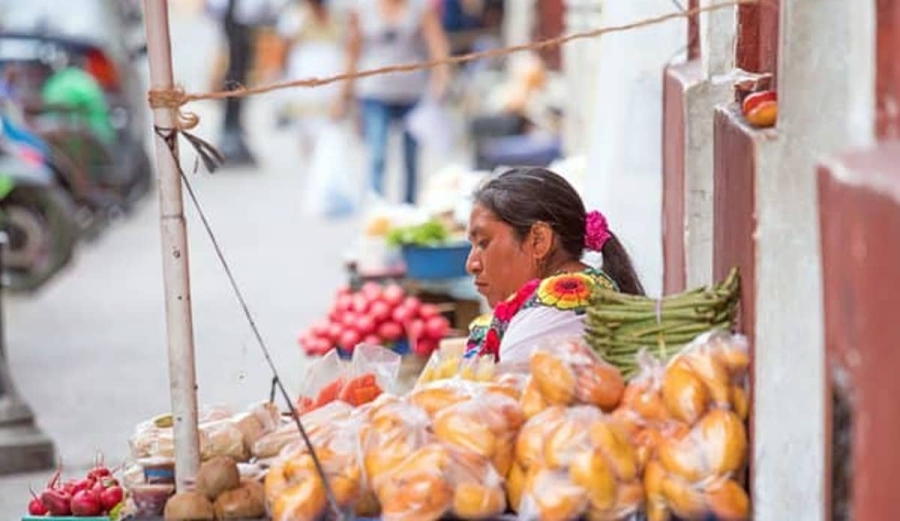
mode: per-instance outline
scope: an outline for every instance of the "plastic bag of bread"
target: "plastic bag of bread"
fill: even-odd
[[[274,431],[267,434],[258,439],[253,445],[252,452],[253,456],[259,459],[264,460],[276,457],[288,444],[303,443],[295,423],[291,420],[284,423]],[[317,432],[329,428],[332,424],[349,417],[353,410],[352,406],[343,402],[334,402],[302,416],[302,423],[308,435],[315,436]]]
[[[585,404],[594,405],[605,411],[611,411],[619,405],[625,388],[625,382],[620,372],[613,366],[604,362],[581,339],[566,339],[564,340],[547,340],[530,355],[530,368],[534,384],[545,402],[552,405],[568,405]]]
[[[673,473],[668,473],[661,461],[653,460],[646,467],[643,479],[647,502],[646,509],[648,521],[667,521],[676,516],[685,521],[701,521],[711,517],[731,521],[741,521],[750,519],[751,515],[749,497],[744,487],[734,478],[722,478],[701,483],[693,483]]]
[[[485,382],[491,381],[496,376],[496,364],[492,357],[480,356],[465,358],[464,353],[464,347],[453,345],[442,344],[440,348],[432,353],[417,382],[416,387],[436,381],[459,378],[470,381]]]
[[[199,425],[200,437],[200,454],[202,462],[217,457],[228,457],[241,462],[249,460],[251,452],[245,446],[243,434],[234,421],[229,418]]]
[[[435,415],[432,428],[435,437],[442,442],[460,450],[473,453],[489,460],[503,477],[510,471],[514,457],[516,437],[525,420],[524,416],[516,400],[504,393],[491,391],[486,387],[484,392],[474,397],[443,409]]]
[[[248,455],[252,453],[252,449],[255,443],[265,435],[276,430],[280,422],[280,413],[276,405],[270,402],[263,402],[253,406],[247,411],[235,415],[232,419],[236,427],[242,434],[245,450]]]
[[[400,463],[390,475],[377,489],[376,493],[382,507],[381,516],[386,521],[424,521],[440,519],[451,513],[457,519],[477,520],[493,518],[505,512],[506,504],[502,479],[487,459],[469,451],[461,451],[442,443],[429,443],[416,450]]]
[[[198,419],[198,424],[212,423],[228,419],[234,416],[234,412],[231,407],[223,404],[216,404],[218,405],[203,406],[199,412]]]
[[[406,400],[390,395],[382,395],[367,409],[359,436],[363,465],[368,482],[376,492],[385,479],[411,454],[429,442],[431,438],[429,431],[430,419],[422,409]]]
[[[674,425],[661,433],[657,448],[656,459],[667,476],[682,481],[700,491],[706,490],[709,485],[740,476],[747,461],[748,438],[744,423],[735,412],[724,409],[710,409],[691,429],[684,425]],[[686,504],[678,494],[666,495],[665,499],[669,504],[678,505]],[[689,508],[681,512],[693,512]]]
[[[493,462],[472,452],[463,451],[450,447],[452,458],[449,479],[453,486],[453,501],[450,513],[457,519],[476,520],[493,519],[506,511],[507,504],[502,475],[497,471],[496,466]]]
[[[431,382],[418,386],[411,391],[408,396],[410,402],[423,410],[432,417],[442,410],[457,403],[465,401],[483,391],[484,387],[474,382],[460,379],[445,379]]]
[[[509,476],[508,489],[511,505],[525,519],[572,519],[583,515],[598,519],[624,519],[638,510],[644,501],[636,451],[626,432],[617,421],[605,415],[594,406],[577,406],[569,408],[551,406],[527,422],[520,433],[516,448],[516,462]]]
[[[326,489],[316,469],[314,461],[307,447],[297,445],[285,450],[266,475],[264,487],[267,505],[274,521],[298,521],[319,519],[328,508]],[[359,456],[359,438],[363,423],[359,417],[347,417],[330,424],[326,429],[318,431],[314,440],[311,435],[311,441],[339,508],[344,509],[353,507],[362,501],[367,492],[362,466]]]
[[[669,361],[665,369],[662,382],[662,396],[666,407],[673,418],[693,426],[709,408],[733,409],[738,416],[745,419],[748,412],[748,403],[746,389],[746,378],[749,365],[749,359],[746,340],[743,336],[720,332],[712,332],[700,336]]]

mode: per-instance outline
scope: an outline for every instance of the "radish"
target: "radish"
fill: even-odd
[[[333,343],[337,342],[343,330],[342,326],[336,322],[329,325],[328,333],[325,337],[329,342]]]
[[[344,328],[348,328],[355,329],[358,319],[360,315],[354,312],[346,312],[342,318],[341,324]]]
[[[28,504],[28,511],[29,515],[36,516],[43,516],[47,514],[48,510],[47,508],[31,487],[29,487],[29,491],[32,497]]]
[[[382,344],[382,338],[375,334],[369,334],[364,338],[364,343],[368,345],[373,345],[377,346]]]
[[[424,338],[413,342],[412,347],[412,351],[417,355],[422,357],[426,357],[430,356],[437,347],[437,344],[433,339]]]
[[[345,285],[341,286],[337,289],[336,296],[339,297],[352,294],[352,290],[349,285]]]
[[[104,511],[111,511],[124,500],[124,492],[122,488],[116,484],[105,489],[101,494],[101,503]]]
[[[415,297],[409,296],[404,300],[402,305],[410,310],[413,316],[418,316],[419,312],[422,305],[421,301]]]
[[[391,318],[396,322],[400,324],[406,324],[409,320],[413,318],[414,314],[410,309],[404,306],[401,306],[394,309]]]
[[[82,490],[75,494],[71,500],[71,512],[76,516],[97,516],[101,514],[103,510],[100,494],[90,490]]]
[[[407,335],[411,342],[414,343],[424,337],[425,327],[425,323],[421,320],[415,319],[407,324]]]
[[[323,320],[317,322],[311,326],[310,331],[311,334],[318,337],[324,336],[327,332],[328,327],[330,322]]]
[[[382,287],[378,283],[374,282],[367,282],[362,286],[361,291],[362,294],[367,300],[372,301],[380,297],[382,293]]]
[[[402,336],[403,333],[402,328],[398,323],[388,321],[379,326],[377,333],[384,341],[391,342],[399,340]]]
[[[436,305],[430,304],[423,304],[419,309],[419,316],[424,320],[428,320],[439,315],[440,313]]]
[[[88,490],[95,486],[97,482],[94,478],[89,477],[79,481],[70,481],[65,484],[63,488],[66,492],[73,496],[79,492],[84,490]]]
[[[98,480],[104,477],[110,476],[112,474],[111,470],[106,467],[104,462],[104,458],[102,453],[98,453],[96,457],[94,468],[89,471],[86,477],[91,480]]]
[[[369,301],[364,295],[360,294],[353,295],[352,310],[356,313],[361,314],[367,312],[369,305]]]
[[[370,305],[369,315],[377,322],[382,322],[390,318],[392,311],[390,305],[383,300],[376,300]]]
[[[355,326],[356,331],[362,336],[368,335],[374,332],[376,327],[375,320],[370,316],[366,315],[362,315],[357,318]]]
[[[336,302],[335,309],[341,311],[351,311],[353,304],[353,297],[350,295],[342,295],[337,298]]]
[[[308,354],[315,356],[321,356],[326,354],[331,349],[333,345],[330,341],[323,339],[316,339],[311,341],[309,347]]]
[[[386,287],[383,291],[382,295],[386,303],[393,307],[399,306],[405,297],[405,292],[399,285],[393,284]]]
[[[425,334],[427,338],[438,340],[442,339],[447,333],[449,329],[449,323],[443,316],[435,316],[428,319],[425,323]]]
[[[360,339],[359,333],[351,329],[348,329],[343,332],[338,343],[341,347],[349,351],[355,347],[359,343]]]
[[[72,513],[70,501],[71,503],[72,496],[64,491],[56,489],[47,489],[41,494],[40,498],[41,502],[45,505],[49,513],[53,516],[66,516]]]

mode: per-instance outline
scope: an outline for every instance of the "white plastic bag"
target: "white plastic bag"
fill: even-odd
[[[313,154],[309,166],[309,182],[306,193],[305,206],[307,214],[322,217],[336,217],[352,214],[358,207],[362,189],[359,177],[360,155],[357,137],[347,123],[341,122],[329,122],[316,136]]]
[[[447,108],[432,98],[425,98],[410,112],[405,119],[406,128],[418,142],[428,149],[430,153],[442,157],[448,157],[453,153],[459,131],[456,120]]]

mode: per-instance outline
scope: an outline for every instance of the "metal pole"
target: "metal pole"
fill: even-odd
[[[177,490],[182,491],[193,484],[199,465],[199,446],[196,383],[186,228],[183,207],[181,181],[177,162],[177,147],[171,151],[163,139],[154,135],[159,183],[160,221],[162,244],[171,403],[174,420],[174,431]],[[172,67],[167,0],[143,0],[151,88],[159,90],[171,89],[174,85]],[[175,126],[177,116],[172,109],[158,108],[153,110],[153,121],[156,128],[167,129]]]

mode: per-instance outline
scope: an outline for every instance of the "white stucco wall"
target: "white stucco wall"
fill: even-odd
[[[821,155],[872,141],[874,98],[874,0],[783,0],[781,15],[781,46],[779,78],[780,118],[778,124],[779,140],[765,147],[757,178],[757,306],[755,378],[754,517],[758,520],[823,520],[824,402],[824,355],[820,250],[815,165]]]
[[[735,67],[736,7],[730,7],[700,14],[700,39],[702,80],[689,85],[685,93],[685,217],[685,252],[686,282],[688,289],[713,283],[713,244],[714,222],[713,194],[714,184],[714,115],[716,106],[730,101],[734,96],[732,82],[726,79]],[[701,0],[700,5],[704,7],[714,3],[710,0]]]
[[[663,66],[686,44],[687,24],[684,19],[633,31],[604,35],[599,42],[595,112],[588,136],[588,157],[587,204],[606,213],[613,230],[627,245],[649,294],[658,295],[662,289],[661,178],[662,92]],[[622,24],[648,17],[672,12],[674,7],[670,0],[614,0],[604,3],[604,25]]]
[[[597,101],[595,96],[598,81],[597,68],[599,61],[601,40],[597,38],[573,41],[562,47],[563,68],[566,87],[567,102],[564,127],[564,150],[567,155],[584,155],[589,145],[588,131],[592,123]],[[595,29],[604,26],[603,5],[609,0],[564,0],[565,12],[565,30],[566,34]]]

